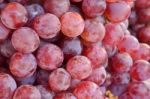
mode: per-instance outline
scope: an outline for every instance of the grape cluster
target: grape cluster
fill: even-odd
[[[150,0],[0,0],[0,99],[150,99]]]

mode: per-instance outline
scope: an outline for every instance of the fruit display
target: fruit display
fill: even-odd
[[[150,0],[0,0],[0,99],[150,99]]]

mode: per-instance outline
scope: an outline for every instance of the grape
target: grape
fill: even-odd
[[[129,93],[130,92],[126,92],[124,93],[121,95],[120,95],[118,99],[132,99]]]
[[[13,47],[10,39],[8,39],[4,41],[0,46],[0,52],[3,56],[8,58],[12,56],[15,52],[15,51],[14,47]]]
[[[53,44],[49,43],[50,44],[46,44],[42,46],[38,49],[37,56],[37,60],[38,64],[40,67],[41,68],[45,70],[53,70],[61,66],[62,63],[64,58],[63,53],[60,48]]]
[[[127,23],[123,22],[120,23],[120,25],[123,30],[123,31],[127,31],[128,29],[128,21],[127,19]]]
[[[135,10],[133,10],[130,15],[129,20],[131,25],[135,25],[137,23],[138,19],[138,17],[136,16],[138,16]]]
[[[136,60],[138,61],[134,61],[136,62],[134,63],[132,68],[131,69],[130,74],[133,80],[141,81],[146,80],[150,78],[150,63],[146,62],[148,61],[142,60]]]
[[[72,93],[62,92],[64,93],[60,93],[56,95],[54,99],[77,99]]]
[[[35,87],[31,85],[21,85],[21,86],[17,88],[12,99],[41,99],[41,95],[38,89]]]
[[[118,48],[115,46],[105,44],[104,46],[109,58],[113,57],[118,51]]]
[[[106,18],[105,20],[104,16],[100,15],[102,16],[98,16],[94,18],[92,18],[92,19],[99,23],[99,22],[103,24],[107,23],[106,22]]]
[[[0,14],[1,12],[7,4],[6,2],[2,2],[1,4],[0,2]]]
[[[150,22],[150,13],[149,15],[150,11],[150,8],[146,8],[144,9],[140,9],[137,14],[138,14],[138,21],[141,23],[146,23]]]
[[[141,30],[144,26],[145,28],[145,24],[142,24],[138,23],[136,24],[131,26],[131,27],[133,31],[134,32],[138,32],[136,33],[135,34],[136,36],[139,32],[139,30]],[[139,40],[140,40],[140,39],[139,38]]]
[[[150,4],[149,0],[0,0],[0,56],[0,99],[150,99],[150,32]]]
[[[40,85],[36,86],[36,88],[40,91],[41,95],[41,99],[53,99],[53,98],[55,94],[55,93],[48,88],[48,86]]]
[[[149,89],[145,86],[146,85],[140,82],[133,82],[129,84],[127,89],[127,93],[128,91],[131,97],[131,99],[149,99],[149,93],[150,93]]]
[[[122,41],[118,44],[118,48],[120,52],[126,52],[130,54],[132,58],[133,57],[134,57],[135,52],[139,49],[140,45],[138,41],[134,36],[126,35],[125,36]]]
[[[14,95],[13,94],[17,87],[15,80],[12,78],[13,77],[8,74],[4,73],[0,73],[0,94],[1,92],[0,97],[2,99],[12,99],[10,98]]]
[[[17,52],[16,53],[15,52],[11,58],[9,68],[11,72],[14,76],[22,78],[31,76],[32,75],[33,75],[36,70],[37,66],[36,60],[34,56],[32,55],[34,54],[25,54]]]
[[[105,12],[106,17],[111,21],[113,22],[117,22],[115,23],[120,22],[126,20],[129,16],[131,12],[131,8],[130,7],[127,3],[123,2],[115,2],[113,3],[107,3],[107,8]]]
[[[63,33],[65,35],[69,37],[77,37],[78,36],[83,32],[85,24],[84,25],[84,21],[81,16],[81,15],[76,12],[68,12],[64,14],[61,18],[61,23],[62,27],[61,25],[61,30]]]
[[[89,17],[95,17],[103,14],[106,8],[106,1],[104,0],[83,0],[82,7],[82,9],[85,15]]]
[[[126,90],[127,86],[127,84],[114,84],[110,85],[108,89],[114,94],[112,95],[118,96],[122,95]]]
[[[135,6],[138,8],[146,8],[150,6],[150,1],[148,0],[135,0]]]
[[[84,56],[79,55],[75,56],[68,61],[67,66],[67,71],[71,74],[72,78],[77,79],[82,79],[80,80],[87,78],[92,72],[92,68],[90,60],[86,57]]]
[[[147,60],[147,62],[150,58],[150,46],[149,45],[144,43],[140,43],[140,47],[138,51],[136,51],[136,53],[133,58],[135,60],[141,60],[139,59]]]
[[[106,71],[104,67],[99,67],[101,68],[97,68],[92,71],[92,74],[85,80],[91,81],[97,84],[98,85],[102,85],[106,79]]]
[[[48,85],[48,78],[50,74],[51,73],[47,71],[42,69],[40,69],[37,71],[37,75],[36,82],[37,84],[46,85]]]
[[[112,75],[112,79],[111,77],[113,83],[116,84],[128,84],[130,81],[130,74],[128,72],[124,72],[122,73],[116,73]]]
[[[74,5],[72,4],[69,9],[68,12],[76,12],[80,14],[82,14],[81,9],[79,9],[77,5]]]
[[[112,68],[117,72],[128,72],[132,66],[133,65],[133,61],[132,58],[128,53],[124,52],[123,53],[119,53],[117,54],[113,57],[112,58]]]
[[[110,45],[116,46],[114,45],[116,45],[123,39],[124,35],[124,33],[120,25],[120,24],[109,23],[105,25],[106,33],[106,34],[103,40],[104,45],[107,45],[105,44]]]
[[[15,77],[15,79],[18,85],[24,85],[28,84],[33,85],[36,79],[37,75],[36,71],[34,74],[29,77],[19,78],[20,77]]]
[[[82,81],[78,79],[72,79],[71,82],[70,88],[73,89]]]
[[[139,29],[138,33],[138,37],[140,41],[145,43],[150,44],[150,26],[146,26],[148,27],[143,27]]]
[[[2,10],[1,15],[1,20],[3,24],[7,27],[11,29],[16,29],[21,27],[26,23],[28,19],[27,16],[27,12],[25,8],[25,7],[18,3],[14,2],[7,4],[5,8]]]
[[[56,92],[60,91],[64,91],[68,89],[70,87],[71,81],[71,77],[69,73],[64,69],[63,68],[59,68],[55,70],[50,74],[49,79],[49,85],[52,90]]]
[[[65,61],[66,59],[67,61],[74,56],[79,55],[81,54],[83,47],[82,49],[82,45],[79,38],[64,38],[61,43],[60,46],[64,54]]]
[[[3,25],[1,21],[0,22],[0,42],[5,41],[3,40],[7,39],[8,36],[10,32],[10,29],[9,29]]]
[[[29,20],[32,20],[37,16],[44,14],[44,10],[42,6],[38,4],[30,4],[32,5],[28,5],[27,4],[26,9],[28,13],[28,16]]]
[[[35,18],[33,23],[34,27],[34,28],[40,37],[45,39],[49,39],[54,37],[59,33],[61,26],[59,19],[54,15],[49,13],[47,13],[43,15],[38,16],[40,17]]]
[[[85,40],[89,42],[95,42],[102,41],[105,35],[105,28],[103,24],[102,23],[101,24],[99,20],[99,22],[94,20],[95,19],[88,19],[86,20],[85,21],[85,27],[83,33],[82,32],[81,37]]]
[[[12,41],[12,44],[15,49],[20,52],[25,53],[30,53],[34,51],[39,47],[40,41],[39,37],[36,32],[32,29],[28,27],[22,27],[18,29],[13,33],[11,41]]]
[[[87,99],[87,97],[90,99],[104,99],[104,98],[101,91],[98,86],[94,83],[89,81],[83,81],[77,85],[73,92],[74,94],[77,98],[78,99]]]
[[[83,53],[83,55],[84,55],[88,58],[89,58],[92,64],[92,67],[95,68],[96,68],[100,67],[106,63],[107,63],[108,59],[107,53],[105,49],[104,48],[97,45],[94,45],[86,48],[84,48]]]
[[[102,46],[102,42],[98,41],[98,42],[91,43],[93,42],[88,42],[84,40],[81,38],[80,39],[80,40],[83,45],[83,47],[88,47],[98,45],[98,46]]]
[[[69,10],[70,5],[70,1],[68,0],[45,0],[44,4],[44,8],[45,8],[47,12],[54,14],[58,17],[60,17]]]

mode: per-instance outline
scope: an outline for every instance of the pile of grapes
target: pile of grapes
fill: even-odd
[[[150,99],[150,0],[0,0],[0,99]]]

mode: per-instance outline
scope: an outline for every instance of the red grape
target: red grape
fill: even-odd
[[[130,81],[130,74],[128,72],[124,72],[122,73],[116,73],[112,75],[112,79],[111,77],[113,83],[116,84],[128,84]]]
[[[17,51],[24,53],[30,53],[34,51],[39,47],[40,41],[39,37],[36,32],[32,29],[28,27],[22,27],[18,29],[13,33],[11,41],[12,41],[12,44]]]
[[[146,8],[150,6],[150,1],[148,0],[135,0],[135,4],[137,8]]]
[[[124,32],[120,25],[120,24],[109,23],[105,25],[106,33],[105,38],[104,36],[103,42],[104,44],[111,45],[115,46],[116,45],[122,40],[124,36]]]
[[[61,23],[62,27],[61,25],[61,30],[63,33],[65,35],[69,37],[77,37],[78,36],[83,32],[85,24],[84,25],[84,21],[81,16],[81,15],[76,12],[68,12],[64,14],[61,18]]]
[[[92,64],[93,69],[94,68],[96,68],[100,67],[106,63],[107,63],[108,59],[107,53],[105,49],[104,48],[99,46],[100,45],[92,45],[94,46],[90,46],[86,48],[85,47],[83,51],[83,55],[84,55],[88,58],[89,58]]]
[[[4,41],[8,36],[10,32],[10,29],[9,29],[3,25],[1,21],[0,22],[0,42]]]
[[[126,52],[130,54],[132,58],[133,57],[134,57],[135,52],[138,50],[139,50],[140,45],[137,39],[133,36],[129,35],[125,35],[125,36],[122,41],[118,44],[118,48],[120,52]]]
[[[100,89],[95,83],[88,81],[82,81],[82,82],[78,84],[74,90],[73,94],[74,92],[74,94],[77,98],[78,99],[104,99],[104,98]]]
[[[13,47],[10,39],[8,39],[4,41],[0,46],[0,52],[3,56],[8,58],[12,56],[15,52],[15,51],[14,47]]]
[[[82,81],[78,79],[72,79],[71,82],[70,88],[73,89]]]
[[[63,68],[59,68],[55,70],[50,74],[49,79],[49,85],[52,90],[56,92],[60,91],[64,91],[68,89],[70,87],[71,81],[71,77],[69,73],[64,69]]]
[[[93,19],[89,19],[85,20],[85,27],[83,33],[82,32],[81,37],[85,40],[89,42],[95,42],[102,41],[105,35],[105,28],[103,24],[101,23],[99,22],[101,21],[97,21]]]
[[[112,95],[118,96],[122,95],[126,90],[127,86],[127,84],[111,84],[108,89],[114,94]]]
[[[55,94],[55,93],[48,88],[48,87],[49,86],[39,85],[35,87],[40,91],[41,95],[41,99],[53,99]]]
[[[79,9],[77,5],[74,5],[72,4],[69,9],[68,12],[76,12],[80,14],[82,14],[81,9]]]
[[[128,72],[132,66],[133,65],[133,61],[131,57],[128,53],[124,52],[123,53],[119,53],[117,54],[113,57],[112,58],[112,68],[117,72]]]
[[[141,60],[139,59],[148,60],[146,61],[150,60],[150,46],[149,45],[144,43],[140,43],[140,47],[138,51],[136,51],[136,53],[133,58],[135,60]]]
[[[36,83],[42,85],[48,85],[48,78],[50,74],[50,72],[42,69],[39,69],[37,72],[37,74]]]
[[[52,14],[47,13],[42,15],[41,15],[37,17],[34,19],[34,23],[32,24],[34,24],[34,28],[40,37],[46,39],[53,38],[54,37],[59,33],[61,26],[59,19],[57,18],[58,17]]]
[[[107,8],[105,12],[106,17],[111,21],[114,22],[120,22],[126,20],[129,16],[131,12],[131,8],[130,7],[127,3],[123,2],[115,2],[113,3],[107,3]]]
[[[149,95],[150,91],[145,85],[146,84],[144,84],[140,82],[133,82],[129,84],[127,90],[127,92],[129,92],[131,99],[149,99],[150,97]]]
[[[58,94],[53,98],[56,99],[78,99],[72,94],[73,93],[63,92]]]
[[[0,74],[0,99],[11,99],[15,90],[16,90],[17,86],[15,81],[9,74],[1,73]]]
[[[115,46],[105,44],[104,46],[109,58],[113,57],[118,51],[118,48]]]
[[[82,49],[82,45],[79,38],[64,38],[61,43],[60,46],[64,54],[65,61],[66,59],[67,61],[74,56],[79,55],[81,54],[83,47]]]
[[[7,4],[6,6],[2,11],[1,16],[1,20],[3,24],[7,27],[11,29],[15,29],[19,28],[24,25],[27,21],[28,20],[27,16],[27,12],[25,8],[25,7],[18,3],[14,2]]]
[[[106,71],[104,67],[100,67],[95,69],[92,71],[92,73],[86,80],[94,82],[98,85],[102,85],[106,79]]]
[[[150,78],[150,63],[144,60],[139,60],[135,61],[135,62],[132,67],[130,73],[132,79],[134,80],[141,81],[146,80]]]
[[[49,43],[50,44],[46,44],[42,46],[38,49],[37,56],[37,60],[38,64],[42,69],[47,70],[53,70],[61,66],[62,63],[64,58],[63,55],[63,53],[59,47],[53,44]]]
[[[139,41],[149,44],[150,44],[150,26],[146,26],[148,27],[143,27],[139,29],[138,34]]]
[[[106,8],[106,1],[104,0],[83,0],[82,7],[82,9],[85,15],[89,17],[95,17],[103,14]]]
[[[35,18],[35,17],[40,15],[43,14],[44,14],[44,10],[42,6],[38,4],[30,4],[32,5],[28,5],[27,4],[26,9],[28,13],[28,17],[30,21],[31,20]]]
[[[17,52],[16,53],[15,52],[11,58],[9,68],[11,72],[14,76],[24,78],[24,77],[28,77],[32,75],[33,75],[33,74],[36,70],[37,66],[36,59],[33,55],[34,54],[25,54]]]
[[[149,23],[150,21],[150,13],[149,15],[150,11],[150,7],[148,8],[138,10],[137,15],[138,13],[138,21],[141,23]]]
[[[21,86],[17,88],[12,99],[41,99],[41,95],[38,89],[35,87],[31,85],[21,85]]]
[[[15,77],[15,79],[18,85],[24,85],[28,84],[33,85],[35,82],[37,75],[36,71],[34,74],[28,77],[21,78],[17,77]]]
[[[70,5],[70,1],[68,0],[45,0],[44,4],[44,8],[45,8],[47,12],[54,14],[59,17],[60,17],[69,10]]]
[[[130,92],[126,92],[124,93],[121,95],[120,95],[118,99],[132,99],[129,93]]]
[[[133,10],[130,15],[129,20],[131,25],[135,25],[137,23],[138,19],[137,14],[135,10]]]
[[[67,71],[71,74],[72,78],[77,79],[84,79],[88,77],[92,72],[92,68],[90,60],[86,57],[84,56],[78,55],[76,56],[75,56],[68,61],[67,66]]]

